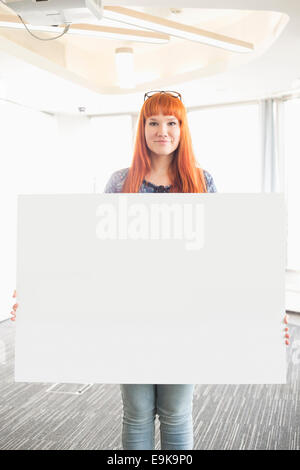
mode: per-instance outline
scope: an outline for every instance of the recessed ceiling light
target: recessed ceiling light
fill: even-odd
[[[182,13],[183,10],[178,8],[170,8],[171,13],[174,14],[178,14]]]
[[[115,53],[115,61],[118,80],[118,85],[122,88],[135,88],[134,65],[134,55],[132,47],[119,47],[121,48],[116,48]]]

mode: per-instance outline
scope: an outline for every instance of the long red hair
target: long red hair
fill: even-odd
[[[172,115],[176,117],[180,124],[180,141],[173,158],[169,170],[169,175],[172,185],[170,192],[189,193],[202,193],[207,192],[204,175],[203,171],[196,160],[192,146],[192,142],[187,119],[187,112],[181,100],[165,93],[156,93],[145,101],[140,112],[136,135],[132,162],[122,189],[122,193],[138,193],[145,176],[151,169],[151,160],[145,137],[145,122],[147,118],[161,113],[164,115]]]

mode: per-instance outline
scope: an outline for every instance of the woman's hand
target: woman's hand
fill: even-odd
[[[288,326],[288,315],[286,314],[283,321],[285,325],[284,331],[285,333],[284,337],[285,339],[285,344],[288,345],[290,344],[289,340],[290,336],[288,333],[289,330],[287,324]]]
[[[14,321],[16,320],[16,311],[18,307],[18,303],[15,303],[12,308],[13,309],[10,313],[12,314],[12,316],[11,320]],[[15,290],[12,297],[15,298],[16,298],[17,294],[16,295],[16,290]]]

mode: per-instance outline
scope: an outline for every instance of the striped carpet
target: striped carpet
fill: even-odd
[[[121,430],[122,408],[121,397],[118,385],[104,384],[94,384],[88,387],[80,384],[61,384],[54,386],[41,383],[14,383],[14,342],[15,324],[9,320],[0,323],[0,449],[24,449],[28,450],[49,449],[107,449],[112,450],[121,449]],[[194,420],[194,448],[207,450],[262,449],[300,450],[300,326],[290,326],[291,343],[288,349],[288,385],[195,385],[193,414]],[[160,449],[159,436],[159,424],[156,420],[156,449]]]

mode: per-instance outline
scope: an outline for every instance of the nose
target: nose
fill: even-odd
[[[167,124],[166,124],[163,123],[158,126],[157,131],[159,136],[167,136],[168,134],[168,129]]]

